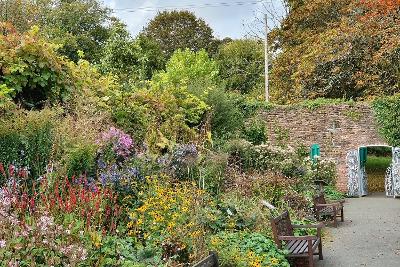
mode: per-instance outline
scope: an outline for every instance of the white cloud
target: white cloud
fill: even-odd
[[[263,9],[262,4],[258,3],[255,5],[234,5],[240,0],[226,0],[220,2],[228,2],[233,4],[230,6],[222,6],[206,8],[197,8],[191,9],[198,16],[204,19],[214,30],[215,35],[221,38],[227,37],[238,38],[243,37],[248,30],[242,24],[250,24],[255,20],[254,13]],[[219,2],[215,0],[199,0],[195,1],[187,0],[103,0],[106,5],[115,10],[115,15],[119,17],[123,22],[127,24],[130,31],[135,37],[146,25],[157,13],[156,9],[160,7],[173,6],[201,5]],[[129,12],[126,9],[132,9],[137,11]],[[282,0],[272,0],[276,3]],[[257,16],[260,16],[261,12],[257,12]]]

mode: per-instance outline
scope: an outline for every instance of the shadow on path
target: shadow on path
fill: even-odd
[[[338,228],[326,228],[328,232],[328,238],[323,245],[324,260],[320,261],[315,257],[316,267],[350,267],[357,266],[380,267],[400,267],[400,199],[386,198],[384,193],[374,193],[367,197],[346,199],[344,211],[345,217],[345,223],[339,223]]]

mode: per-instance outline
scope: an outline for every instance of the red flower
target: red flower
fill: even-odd
[[[12,176],[10,177],[14,176],[15,168],[15,166],[10,164],[9,167],[9,176]]]
[[[4,164],[0,163],[0,173],[4,176],[6,176],[5,170],[3,165]]]

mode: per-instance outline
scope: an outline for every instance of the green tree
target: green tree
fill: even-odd
[[[118,75],[122,81],[150,80],[154,72],[163,69],[165,62],[162,52],[157,43],[145,36],[141,35],[134,39],[133,39],[124,24],[117,22],[113,26],[110,36],[105,45],[104,48],[100,66],[103,72],[109,72]]]
[[[221,46],[217,55],[217,60],[219,65],[221,78],[226,81],[226,85],[229,90],[234,90],[239,91],[242,93],[248,93],[258,85],[262,84],[264,75],[264,51],[263,44],[256,40],[245,39],[243,40],[237,40],[229,42]]]
[[[157,14],[157,16],[151,20],[143,32],[144,35],[153,39],[159,44],[167,59],[177,50],[188,48],[193,51],[197,51],[204,49],[211,54],[215,53],[217,46],[213,34],[213,30],[207,25],[205,21],[195,16],[194,13],[187,11],[165,11]]]
[[[153,81],[157,86],[166,88],[171,87],[186,87],[190,90],[199,90],[198,94],[204,94],[209,88],[214,86],[218,83],[219,75],[219,71],[217,63],[212,59],[210,58],[205,50],[201,50],[197,52],[193,52],[188,49],[182,50],[178,49],[169,60],[166,65],[166,70],[158,73],[154,76]]]
[[[79,61],[78,50],[85,52],[85,58],[92,62],[98,62],[102,52],[102,48],[109,36],[111,22],[116,19],[111,16],[111,10],[107,8],[98,0],[26,0],[2,0],[0,3],[0,21],[7,21],[12,23],[21,32],[27,31],[34,25],[40,26],[43,31],[43,35],[52,41],[62,46],[60,52],[75,61]]]

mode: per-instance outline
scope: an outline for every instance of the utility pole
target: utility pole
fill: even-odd
[[[268,17],[266,12],[265,14],[265,101],[268,102],[269,102],[269,66],[268,43]]]

